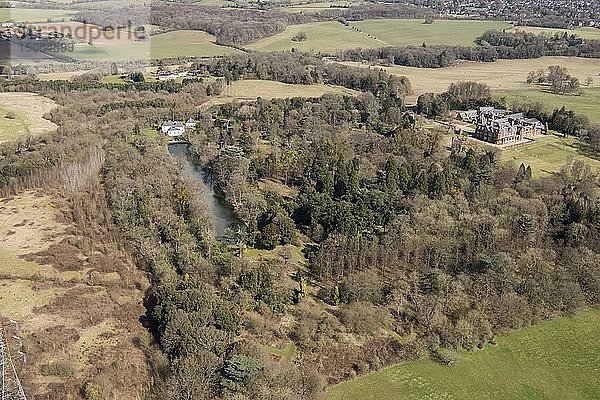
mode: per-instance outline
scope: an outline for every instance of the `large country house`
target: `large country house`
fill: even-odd
[[[545,125],[535,118],[526,118],[522,113],[506,114],[506,110],[498,110],[491,107],[481,107],[477,114],[477,123],[474,136],[479,139],[491,143],[501,145],[509,144],[519,142],[524,138],[546,133],[546,129]]]

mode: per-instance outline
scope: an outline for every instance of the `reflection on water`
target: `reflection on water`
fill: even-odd
[[[213,219],[216,236],[219,240],[223,239],[226,228],[232,228],[239,222],[230,207],[215,193],[212,180],[210,179],[202,168],[194,163],[192,155],[187,144],[183,143],[178,143],[174,144],[169,144],[168,147],[170,154],[180,159],[183,165],[183,173],[196,179],[206,196],[210,211]]]

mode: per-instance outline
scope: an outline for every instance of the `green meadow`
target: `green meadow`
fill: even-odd
[[[105,60],[152,59],[185,56],[193,56],[206,57],[232,54],[240,52],[232,48],[214,45],[214,37],[204,32],[181,30],[152,36],[150,41],[145,42],[129,41],[117,41],[113,43],[109,41],[93,45],[83,44],[77,44],[74,52],[67,54],[73,58],[83,60]]]
[[[23,135],[30,134],[32,131],[31,123],[27,117],[23,112],[8,108],[4,106],[0,106],[0,142],[11,140]]]
[[[591,27],[584,27],[576,29],[559,29],[551,28],[533,27],[519,26],[509,31],[521,31],[530,32],[536,34],[541,34],[541,33],[553,35],[559,33],[557,34],[562,34],[575,35],[582,38],[587,39],[591,39],[600,40],[600,29],[595,28]]]
[[[214,105],[230,102],[235,100],[240,101],[251,101],[255,100],[259,97],[268,100],[275,98],[314,97],[319,97],[325,94],[356,95],[360,92],[342,87],[322,84],[305,85],[297,84],[290,84],[266,80],[238,80],[226,86],[220,96],[214,98],[203,104],[202,108],[208,108]]]
[[[385,44],[362,33],[355,31],[348,27],[338,22],[321,22],[317,23],[312,23],[288,26],[284,32],[259,41],[248,46],[247,47],[253,50],[264,51],[279,51],[290,50],[293,48],[303,51],[333,53],[337,50],[341,49],[362,48],[375,48],[384,46]],[[307,40],[301,42],[293,41],[292,38],[301,31],[307,34]]]
[[[288,26],[284,32],[259,41],[246,47],[254,50],[263,51],[281,51],[294,49],[316,52],[334,52],[340,49],[363,48],[373,48],[389,46],[420,45],[425,42],[427,44],[473,45],[476,38],[489,29],[502,29],[509,28],[513,25],[499,21],[462,21],[444,20],[436,21],[432,24],[424,24],[424,20],[390,19],[378,19],[353,22],[346,26],[338,22],[322,22]],[[304,32],[307,36],[307,40],[300,42],[291,40],[299,32]],[[290,7],[294,9],[303,6]]]
[[[474,45],[474,40],[486,31],[491,29],[500,30],[513,26],[505,22],[498,21],[444,20],[436,20],[431,24],[425,24],[424,20],[392,19],[382,19],[378,20],[367,20],[350,23],[361,31],[369,34],[388,45],[394,46],[419,45],[425,43],[429,45]]]
[[[560,171],[561,167],[573,159],[579,159],[583,161],[596,171],[600,173],[600,161],[586,156],[581,152],[579,139],[572,137],[563,138],[557,135],[547,135],[535,139],[535,142],[527,145],[504,150],[500,154],[500,160],[504,162],[512,162],[517,166],[521,164],[530,165],[534,176],[546,176]]]
[[[151,52],[152,58],[158,58],[182,56],[215,56],[233,54],[240,52],[232,48],[220,46],[214,44],[214,37],[206,33],[199,31],[189,31],[183,30],[181,31],[175,31],[162,34],[151,37]]]
[[[347,1],[341,0],[343,1],[320,2],[300,4],[291,5],[282,7],[281,10],[285,12],[294,13],[311,13],[325,11],[329,9],[337,9],[349,7],[353,5],[359,5],[363,3],[362,1]]]
[[[546,111],[551,112],[555,109],[563,106],[567,109],[577,113],[586,115],[590,120],[600,123],[600,88],[595,87],[593,88],[583,88],[580,95],[559,95],[538,89],[540,88],[522,90],[506,91],[501,91],[494,94],[499,98],[504,98],[509,106],[513,104],[528,104],[539,101],[544,104]],[[600,80],[600,76],[596,79]]]
[[[76,11],[55,9],[31,9],[9,8],[0,8],[0,21],[4,21],[13,20],[20,23],[34,23],[54,21],[66,21],[71,20]]]
[[[524,400],[529,399],[568,400],[600,399],[600,344],[597,339],[600,328],[600,308],[581,312],[574,316],[543,322],[536,326],[506,333],[498,337],[498,342],[496,346],[487,345],[485,349],[471,352],[460,352],[458,361],[452,366],[445,366],[430,360],[421,360],[402,363],[332,387],[324,398],[328,400],[474,400]]]

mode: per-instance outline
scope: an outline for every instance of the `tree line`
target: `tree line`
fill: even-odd
[[[184,29],[201,30],[216,36],[216,44],[239,47],[284,31],[286,26],[311,22],[328,21],[342,19],[355,20],[373,18],[424,18],[433,14],[429,9],[408,5],[378,6],[374,5],[350,7],[343,10],[325,10],[317,14],[291,13],[242,9],[230,9],[213,6],[202,6],[194,4],[180,4],[159,3],[146,7],[130,7],[111,10],[81,10],[75,16],[76,20],[111,28],[126,27],[130,24],[141,25],[150,23],[161,26],[162,29],[179,30]]]
[[[560,34],[551,35],[543,34],[537,35],[525,32],[503,32],[491,30],[486,32],[476,40],[477,46],[460,46],[438,45],[430,46],[425,43],[421,46],[389,47],[373,49],[356,49],[344,50],[337,55],[338,59],[346,61],[366,61],[379,64],[408,66],[424,68],[439,68],[449,66],[458,60],[486,62],[492,62],[499,59],[527,59],[548,56],[575,56],[593,58],[600,58],[600,40],[584,40],[574,35]]]

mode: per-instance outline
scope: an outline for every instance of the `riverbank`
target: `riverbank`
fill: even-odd
[[[174,141],[168,143],[169,153],[180,161],[182,166],[182,173],[186,176],[192,178],[198,185],[198,192],[205,200],[213,220],[213,224],[216,238],[221,241],[225,239],[228,230],[233,229],[240,223],[233,210],[217,192],[214,183],[204,168],[197,162],[193,152],[191,150],[189,142],[185,141]]]

